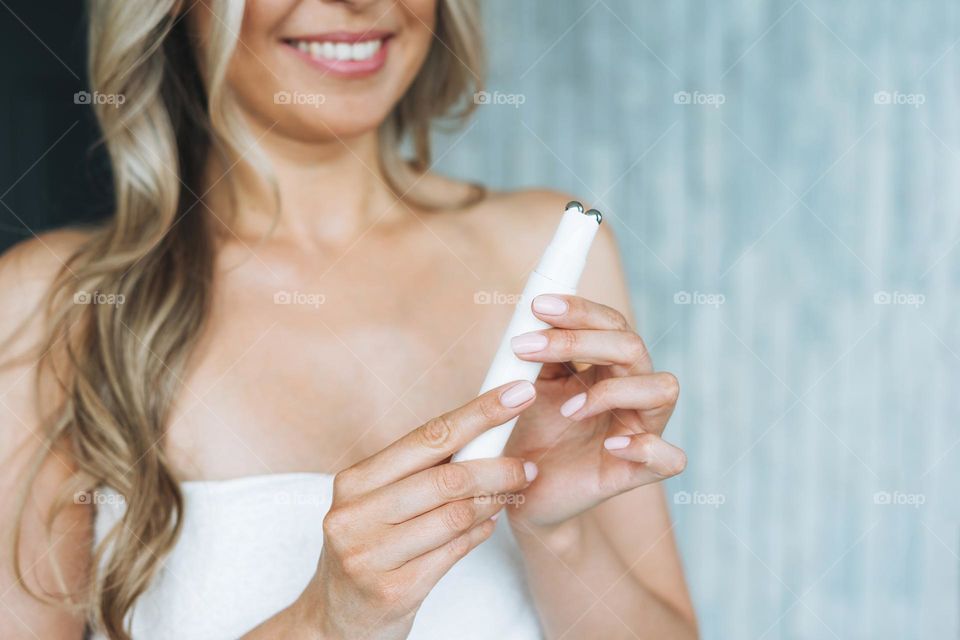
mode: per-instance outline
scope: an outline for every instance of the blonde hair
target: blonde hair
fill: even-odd
[[[93,91],[126,96],[123,108],[94,104],[112,168],[115,194],[115,214],[72,255],[48,292],[40,378],[50,371],[65,399],[53,419],[44,424],[45,445],[34,461],[21,496],[14,545],[16,578],[24,581],[19,551],[24,502],[51,447],[66,447],[78,471],[49,516],[50,524],[76,491],[108,486],[125,498],[125,515],[94,548],[89,583],[77,602],[91,624],[113,638],[128,639],[127,618],[137,599],[146,590],[165,556],[175,545],[181,526],[184,499],[161,444],[185,367],[209,313],[215,249],[211,229],[197,199],[206,162],[215,154],[225,157],[250,145],[224,79],[245,11],[243,0],[207,0],[218,18],[203,51],[194,51],[178,1],[130,2],[90,0],[90,77]],[[473,106],[464,96],[480,88],[482,61],[478,9],[473,0],[438,0],[436,36],[419,74],[381,128],[381,165],[389,185],[401,197],[401,172],[410,166],[422,172],[430,163],[430,123],[444,116],[466,117]],[[124,296],[122,306],[72,304],[76,291],[100,291]],[[406,138],[412,141],[413,159],[404,160],[399,149]]]

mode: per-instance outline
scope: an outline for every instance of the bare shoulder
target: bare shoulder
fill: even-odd
[[[32,283],[37,283],[41,279],[53,277],[79,248],[92,237],[92,231],[68,228],[64,228],[38,234],[15,244],[0,254],[0,278],[9,278],[13,273],[17,277],[26,277]]]
[[[482,201],[461,211],[452,212],[450,218],[470,237],[470,242],[484,245],[485,252],[516,277],[521,278],[532,268],[534,262],[549,242],[567,203],[573,200],[580,201],[587,210],[593,206],[589,200],[570,193],[547,189],[524,189],[512,191],[489,191]],[[609,222],[604,222],[592,249],[579,289],[580,295],[615,308],[631,319],[632,313],[618,243]],[[435,196],[453,202],[462,201],[475,186],[436,174],[428,174],[424,182]]]
[[[523,256],[522,260],[527,266],[548,243],[568,202],[575,200],[581,202],[586,210],[593,206],[590,201],[569,193],[542,189],[532,189],[509,192],[494,192],[477,208],[476,216],[483,219],[483,227],[514,252]],[[630,315],[626,283],[617,240],[609,223],[604,222],[592,249],[579,289],[580,295],[617,308],[626,315]]]
[[[36,412],[38,405],[49,405],[46,398],[37,398],[36,374],[45,335],[45,301],[51,286],[71,257],[90,235],[84,232],[62,230],[45,233],[14,245],[0,256],[0,388],[4,394],[4,402],[1,408],[13,413],[19,420],[10,421],[10,426],[32,423],[39,417]]]
[[[17,244],[0,254],[0,340],[7,337],[11,331],[37,311],[52,283],[73,255],[90,236],[89,232],[74,230],[57,230],[38,235]]]
[[[497,229],[503,229],[512,235],[519,233],[524,235],[533,234],[549,237],[556,225],[568,202],[574,200],[583,201],[571,194],[545,189],[527,189],[518,191],[491,192],[482,205],[484,215],[497,220]]]
[[[70,591],[80,587],[89,562],[89,553],[78,553],[78,549],[88,549],[92,540],[92,510],[84,505],[68,505],[57,517],[53,526],[57,531],[55,539],[47,524],[49,515],[61,499],[67,483],[74,473],[74,465],[67,452],[56,447],[48,448],[44,438],[46,418],[59,402],[53,384],[37,385],[38,351],[44,335],[43,303],[49,288],[71,256],[84,242],[86,234],[70,231],[55,231],[21,242],[0,255],[0,393],[4,394],[0,407],[0,535],[5,551],[0,552],[0,588],[11,611],[17,611],[16,620],[0,612],[0,629],[29,627],[37,637],[77,637],[83,627],[83,620],[67,608],[54,606],[30,596],[24,588],[25,583],[35,593],[52,588],[59,592],[64,581]],[[21,566],[30,568],[20,579],[14,568],[13,541],[16,531],[21,535],[18,549]],[[30,491],[23,511],[16,499],[26,490]],[[40,463],[31,483],[26,483],[39,456]]]

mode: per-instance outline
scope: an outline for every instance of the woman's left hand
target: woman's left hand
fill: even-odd
[[[507,510],[515,530],[550,533],[606,499],[631,489],[679,474],[686,466],[685,452],[660,438],[677,402],[679,390],[677,379],[671,373],[655,373],[644,342],[619,311],[576,296],[540,295],[532,303],[533,312],[553,328],[517,336],[513,342],[514,351],[520,359],[547,363],[536,383],[538,401],[522,415],[503,454],[537,462],[539,475]],[[578,371],[573,362],[591,365]]]

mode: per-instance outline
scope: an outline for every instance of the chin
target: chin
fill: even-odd
[[[364,81],[349,83],[330,82],[324,83],[310,82],[298,77],[285,82],[271,83],[272,91],[246,86],[235,93],[262,124],[288,137],[321,142],[333,138],[348,139],[376,130],[389,116],[403,92],[404,86],[393,78],[369,78]]]
[[[332,109],[322,107],[317,109],[300,108],[294,113],[284,111],[268,115],[271,123],[276,122],[276,130],[287,137],[305,142],[327,142],[333,139],[345,140],[359,137],[377,130],[389,114],[389,104],[380,109],[371,108],[369,104],[355,109],[340,108]]]

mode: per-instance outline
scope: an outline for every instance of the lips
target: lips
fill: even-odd
[[[376,72],[384,65],[387,55],[387,43],[394,34],[384,31],[366,31],[362,32],[335,32],[283,39],[283,43],[303,59],[330,74],[345,77],[357,77],[369,75]]]

